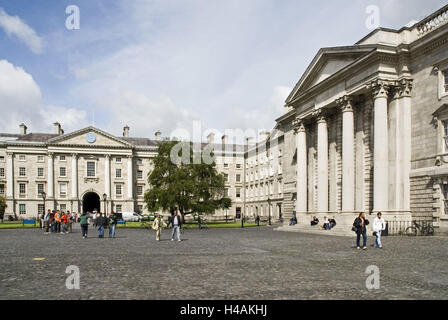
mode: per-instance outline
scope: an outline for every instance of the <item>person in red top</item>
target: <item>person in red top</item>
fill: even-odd
[[[64,213],[62,213],[61,221],[62,225],[62,232],[60,233],[66,233],[67,235],[68,231],[68,226],[69,220],[67,215],[64,211]]]

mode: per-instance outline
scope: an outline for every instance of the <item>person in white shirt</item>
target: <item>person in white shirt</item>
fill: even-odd
[[[382,213],[380,212],[378,212],[377,216],[374,220],[373,226],[373,230],[376,234],[376,238],[375,242],[374,247],[378,248],[382,248],[381,235],[382,231],[385,230],[386,226],[385,220],[382,217]]]

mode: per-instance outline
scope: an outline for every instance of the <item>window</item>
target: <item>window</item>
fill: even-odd
[[[60,167],[60,176],[62,177],[66,177],[66,168],[64,167]]]
[[[142,205],[138,205],[138,212],[141,213],[142,213],[143,209],[143,206]]]
[[[227,197],[229,196],[229,192],[228,188],[225,188],[224,192],[224,196]]]
[[[44,156],[40,155],[38,156],[37,157],[37,161],[40,162],[44,162]]]
[[[240,188],[236,188],[236,198],[240,198],[241,196],[241,189]]]
[[[239,164],[236,164],[236,169],[241,169],[241,166],[243,165]]]
[[[121,178],[122,177],[121,173],[121,169],[116,169],[116,178]]]
[[[137,179],[143,179],[143,171],[142,170],[138,170],[137,173]]]
[[[225,182],[229,182],[229,175],[228,174],[224,174],[224,176]]]
[[[143,196],[143,186],[137,186],[137,195],[141,196],[142,194]]]
[[[19,204],[19,214],[21,215],[25,215],[26,213],[26,205],[24,204]]]
[[[64,184],[60,184],[60,195],[63,196],[67,195],[67,184],[63,183]]]
[[[26,175],[26,168],[22,167],[20,167],[19,170],[19,176],[21,177],[25,177]]]
[[[38,215],[40,216],[44,214],[44,205],[42,204],[38,204]]]
[[[116,213],[122,213],[122,205],[116,205]]]
[[[443,139],[444,143],[443,144],[444,148],[444,152],[448,151],[448,120],[444,120],[443,122],[442,120],[443,126]]]
[[[87,162],[87,177],[95,177],[96,175],[96,163],[94,162]]]
[[[229,168],[229,164],[228,163],[224,163],[224,168]]]
[[[448,215],[448,184],[444,184],[443,187],[442,191],[443,191],[444,200],[445,210],[445,214]]]
[[[44,191],[44,184],[38,184],[37,187],[37,193],[40,198],[41,196]]]
[[[38,167],[37,172],[38,177],[43,177],[44,175],[44,168],[39,168]]]
[[[60,157],[60,161],[66,161],[66,156],[65,155],[61,155]]]
[[[241,182],[241,176],[242,175],[238,174],[236,176],[236,182]]]
[[[5,175],[5,168],[0,168],[0,177],[4,177]]]
[[[116,195],[122,195],[122,186],[121,184],[117,184],[116,187]]]
[[[116,159],[116,163],[122,163],[122,158],[121,157],[117,157]]]
[[[142,165],[143,164],[143,160],[142,159],[138,159],[137,161],[137,165]]]
[[[19,161],[26,161],[26,156],[24,155],[19,155]]]
[[[19,193],[22,195],[26,194],[26,184],[24,183],[20,183],[19,186]]]
[[[0,195],[4,195],[5,193],[5,185],[4,184],[0,184]]]
[[[0,162],[4,162],[5,161],[5,157],[4,156],[0,156]]]
[[[60,204],[60,211],[62,212],[66,212],[66,204]]]
[[[447,93],[448,93],[448,70],[444,70],[446,71],[443,71],[444,87],[444,92]]]

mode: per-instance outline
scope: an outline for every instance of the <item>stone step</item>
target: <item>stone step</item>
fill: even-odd
[[[320,230],[318,226],[312,227],[309,225],[297,224],[299,225],[291,226],[285,224],[281,226],[274,229],[274,231],[293,232],[312,234],[326,235],[346,237],[355,237],[356,235],[351,229],[352,225],[338,225],[330,230]]]

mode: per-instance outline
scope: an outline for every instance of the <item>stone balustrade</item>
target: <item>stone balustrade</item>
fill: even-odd
[[[448,6],[446,6],[419,22],[416,27],[418,35],[422,36],[433,30],[438,28],[448,22]]]

